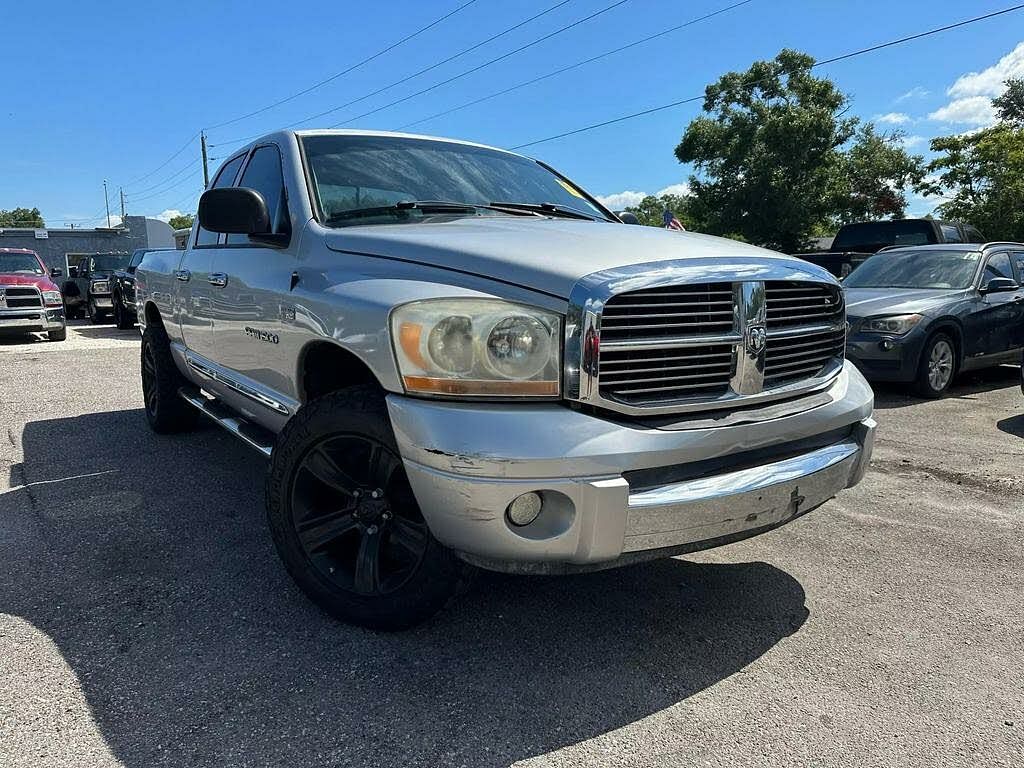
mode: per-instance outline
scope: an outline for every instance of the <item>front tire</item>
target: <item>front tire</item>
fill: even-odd
[[[305,405],[283,428],[273,452],[266,488],[268,522],[277,550],[291,576],[314,602],[339,620],[371,629],[393,631],[413,627],[440,611],[466,582],[472,570],[432,536],[414,498],[389,422],[383,394],[376,386],[357,386],[325,395]]]
[[[100,310],[95,306],[95,302],[90,298],[87,302],[87,312],[90,322],[95,325],[105,322],[106,318],[105,313]]]
[[[67,329],[66,326],[57,330],[47,332],[47,336],[50,341],[56,342],[65,341],[67,336]]]
[[[941,398],[948,389],[955,375],[957,368],[956,347],[952,338],[944,333],[937,333],[928,339],[923,348],[919,362],[917,376],[914,383],[915,389],[920,396],[931,399]]]
[[[158,433],[165,434],[186,431],[194,427],[199,413],[181,398],[179,390],[188,383],[178,370],[171,355],[169,340],[163,327],[156,324],[150,324],[143,335],[141,347],[141,375],[146,417],[152,429]]]
[[[113,301],[114,307],[113,312],[115,325],[120,330],[126,330],[130,329],[134,326],[134,322],[123,303],[120,294],[116,294]]]

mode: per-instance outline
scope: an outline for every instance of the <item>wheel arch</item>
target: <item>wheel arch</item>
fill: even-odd
[[[301,351],[297,363],[297,390],[300,400],[305,403],[332,392],[352,386],[364,384],[374,384],[383,391],[385,389],[369,364],[360,356],[336,342],[321,339],[307,343]]]

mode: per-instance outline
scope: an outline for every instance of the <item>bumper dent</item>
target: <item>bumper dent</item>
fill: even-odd
[[[412,487],[434,536],[472,561],[493,569],[535,572],[611,567],[647,554],[704,549],[771,529],[816,508],[864,476],[873,446],[872,392],[860,375],[849,365],[831,389],[831,402],[807,411],[754,424],[671,431],[623,425],[557,406],[441,404],[390,395],[388,408]],[[762,464],[632,492],[623,474],[629,470],[676,466],[815,436],[840,427],[847,428],[837,442]],[[510,525],[504,511],[517,496],[528,491],[557,494],[571,502],[569,522],[550,536]]]

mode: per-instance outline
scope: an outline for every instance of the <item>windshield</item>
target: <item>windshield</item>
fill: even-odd
[[[897,288],[920,289],[964,289],[972,284],[980,257],[978,252],[955,250],[915,250],[899,251],[895,250],[879,253],[868,259],[848,276],[843,283],[845,288]]]
[[[337,135],[302,137],[302,142],[316,198],[327,222],[351,225],[373,223],[374,219],[344,217],[345,212],[415,201],[439,201],[484,206],[494,203],[552,204],[606,220],[606,215],[579,190],[536,162],[526,158],[495,150],[442,141],[411,138]],[[469,212],[445,211],[446,215],[514,215],[491,209],[478,209]],[[395,223],[397,217],[409,218],[410,208],[382,213],[384,220],[378,223]]]
[[[917,220],[899,220],[897,221],[885,221],[865,222],[847,225],[840,229],[831,247],[833,251],[877,250],[889,246],[904,246],[930,244],[934,242],[933,232],[930,222]]]
[[[90,257],[90,271],[95,272],[109,272],[120,269],[124,269],[127,265],[130,258],[128,254],[102,254]]]
[[[20,273],[42,275],[44,271],[36,257],[32,254],[18,253],[0,253],[0,273]]]

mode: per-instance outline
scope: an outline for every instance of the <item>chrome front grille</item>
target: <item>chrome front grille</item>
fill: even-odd
[[[7,309],[13,310],[36,309],[41,309],[43,305],[41,294],[37,288],[29,286],[6,286],[0,285],[0,294],[4,295],[0,305],[0,310]]]
[[[845,311],[841,289],[795,267],[766,270],[755,264],[745,271],[752,278],[741,282],[686,280],[691,274],[745,274],[739,267],[678,264],[672,268],[681,280],[670,282],[661,274],[635,276],[612,272],[610,285],[579,286],[571,300],[568,354],[578,354],[576,366],[567,368],[566,391],[569,397],[612,410],[633,414],[685,412],[754,403],[795,394],[826,384],[842,367],[845,344]],[[763,276],[798,279],[752,279]]]

